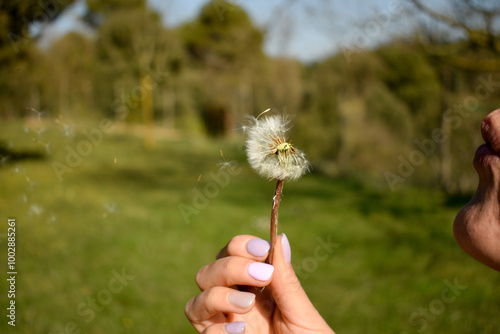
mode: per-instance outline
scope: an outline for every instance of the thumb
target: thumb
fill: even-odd
[[[277,239],[274,254],[273,266],[275,267],[273,278],[270,284],[271,289],[274,300],[284,319],[296,324],[311,324],[313,329],[320,324],[326,324],[309,299],[302,287],[297,277],[291,264],[291,249],[288,239],[285,234],[281,234]]]

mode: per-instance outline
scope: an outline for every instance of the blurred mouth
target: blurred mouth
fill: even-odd
[[[498,166],[499,170],[500,168],[500,154],[494,151],[488,143],[487,143],[480,145],[476,151],[476,153],[474,159],[474,165],[483,166],[489,166],[493,165]]]

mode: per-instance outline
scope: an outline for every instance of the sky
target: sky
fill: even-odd
[[[399,4],[399,13],[388,18],[388,23],[393,22],[402,14],[402,0],[354,0],[348,1],[330,0],[233,0],[230,3],[240,6],[246,10],[254,24],[265,31],[264,51],[271,56],[285,56],[299,59],[304,62],[309,62],[318,60],[339,51],[341,47],[346,47],[362,43],[356,41],[357,36],[363,33],[365,24],[382,12],[388,13],[389,5]],[[148,4],[162,14],[164,24],[168,26],[175,26],[181,23],[195,18],[199,11],[210,0],[149,0]],[[380,25],[380,32],[376,31],[367,38],[368,46],[372,46],[390,34],[389,25],[383,21]],[[361,32],[354,28],[361,24]]]
[[[388,38],[393,34],[396,23],[402,21],[404,0],[353,0],[349,1],[331,0],[233,0],[229,2],[245,9],[256,26],[265,31],[264,50],[270,57],[284,56],[298,59],[303,62],[313,62],[350,47],[366,47],[372,46]],[[163,22],[166,26],[173,27],[195,18],[201,9],[210,0],[148,0],[148,4],[158,12],[162,17]],[[85,0],[78,0],[76,4],[62,15],[54,24],[44,29],[44,37],[41,41],[42,45],[48,44],[50,40],[71,30],[86,32],[86,27],[77,19],[85,12]],[[221,16],[225,9],[221,7]]]

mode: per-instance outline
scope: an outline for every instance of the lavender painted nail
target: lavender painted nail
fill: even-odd
[[[261,239],[251,239],[247,244],[246,248],[249,253],[255,256],[261,257],[266,255],[270,248],[270,245],[268,241]]]
[[[274,270],[274,266],[265,263],[256,262],[252,263],[248,266],[248,274],[257,280],[262,281],[267,281],[272,275]]]
[[[287,263],[290,263],[291,261],[291,249],[290,244],[288,239],[284,233],[282,233],[282,237],[281,241],[283,250],[283,254],[285,259]]]
[[[239,322],[234,322],[226,324],[225,329],[227,333],[232,334],[238,334],[243,332],[245,327],[245,322],[243,321],[237,321]]]

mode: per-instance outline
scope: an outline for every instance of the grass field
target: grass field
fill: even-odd
[[[5,122],[0,125],[0,143],[11,158],[3,159],[0,168],[0,202],[1,222],[0,257],[4,273],[0,285],[1,333],[195,333],[182,312],[186,301],[198,292],[193,278],[200,267],[213,260],[218,250],[235,234],[251,234],[266,238],[274,183],[258,177],[246,164],[240,138],[227,141],[208,140],[199,137],[167,136],[157,142],[154,150],[145,150],[141,138],[117,130],[96,132],[97,124],[81,124],[72,132],[60,124],[32,120],[30,124]],[[384,186],[368,185],[351,178],[326,178],[313,173],[295,182],[286,183],[280,211],[280,232],[286,232],[292,247],[292,261],[310,298],[337,333],[500,333],[500,274],[472,260],[461,251],[453,239],[452,224],[455,214],[467,200],[449,198],[438,191],[406,187],[392,193]],[[16,218],[16,328],[7,325],[7,254],[6,235],[8,218]],[[236,161],[223,172],[219,171],[220,149],[227,161]],[[81,152],[80,158],[66,159],[71,149]],[[93,133],[94,144],[82,133],[83,129]]]

